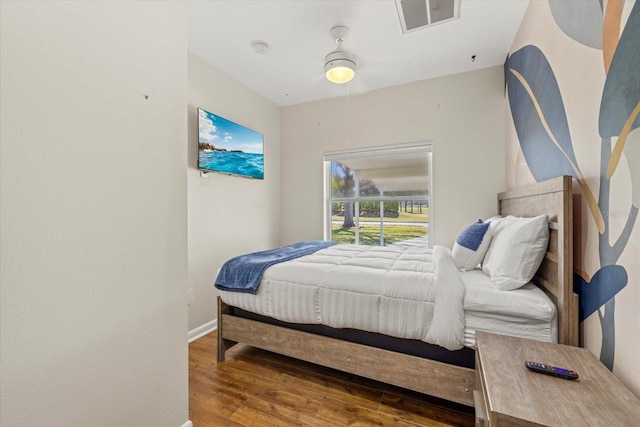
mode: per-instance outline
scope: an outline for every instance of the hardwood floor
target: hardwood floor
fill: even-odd
[[[278,426],[474,426],[473,409],[395,387],[239,344],[228,351],[226,361],[217,364],[216,357],[217,335],[215,331],[189,344],[189,417],[195,427],[220,426],[241,427]]]

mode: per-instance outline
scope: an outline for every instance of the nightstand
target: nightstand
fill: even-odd
[[[588,349],[542,342],[477,331],[476,336],[476,390],[474,394],[476,407],[476,426],[488,426],[640,426],[640,399],[633,395]],[[530,371],[523,364],[527,360],[578,371],[579,379],[572,381]]]

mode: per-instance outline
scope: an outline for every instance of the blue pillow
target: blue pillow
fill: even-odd
[[[489,247],[492,236],[490,222],[485,222],[479,220],[463,230],[457,238],[452,250],[452,258],[457,268],[464,271],[473,269],[481,263]]]

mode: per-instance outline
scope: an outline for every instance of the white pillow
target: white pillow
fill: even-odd
[[[536,217],[528,218],[509,216],[500,220],[500,226],[495,228],[492,240],[484,259],[482,267],[483,272],[491,277],[493,283],[499,290],[512,290],[517,289],[530,281],[539,267],[546,252],[549,238],[548,219],[547,214]]]
[[[505,219],[506,217],[499,215],[495,215],[485,220],[485,222],[489,222],[490,224],[490,228],[492,229],[492,233],[495,234],[495,232],[501,221]]]
[[[461,232],[453,246],[452,252],[452,256],[454,263],[458,269],[464,271],[473,269],[478,266],[485,256],[491,242],[492,232],[489,224],[479,220],[466,228]]]

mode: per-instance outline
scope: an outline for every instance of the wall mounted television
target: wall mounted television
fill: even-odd
[[[257,179],[264,179],[264,158],[263,135],[257,132],[200,108],[198,108],[198,125],[199,129],[198,148],[198,169],[205,172],[219,172],[239,176]]]

